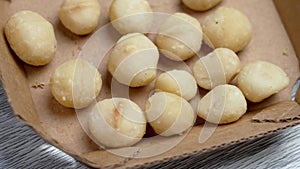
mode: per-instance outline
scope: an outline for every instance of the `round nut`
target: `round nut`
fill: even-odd
[[[202,41],[202,30],[199,21],[195,18],[186,14],[182,13],[176,13],[169,17],[159,28],[157,37],[155,42],[161,52],[168,58],[172,60],[179,61],[187,60],[195,55],[199,52],[201,47]]]
[[[259,102],[282,90],[288,86],[289,84],[289,79],[286,73],[279,67],[271,63],[264,61],[258,61],[260,60],[251,62],[244,66],[238,76],[237,85],[242,91],[247,99],[252,102]]]
[[[90,33],[94,31],[98,25],[100,16],[100,5],[98,1],[99,0],[64,0],[60,8],[59,13],[59,17],[63,25],[72,32],[78,35],[85,35]]]
[[[162,73],[156,80],[155,85],[155,89],[175,94],[182,97],[187,100],[191,100],[197,93],[197,86],[196,82],[194,78],[191,74],[186,71],[182,70],[172,70]]]
[[[129,146],[135,144],[141,140],[146,131],[146,121],[145,116],[143,112],[138,105],[128,99],[122,98],[114,98],[110,99],[106,99],[101,101],[96,104],[89,116],[88,124],[89,130],[92,136],[96,141],[98,143],[104,146],[113,148]]]
[[[210,9],[214,7],[219,4],[222,0],[182,0],[182,1],[184,4],[185,5],[189,8],[196,11],[205,11]]]
[[[196,62],[193,67],[193,74],[199,86],[205,89],[210,90],[215,87],[222,84],[230,83],[239,72],[241,68],[240,61],[238,57],[232,50],[225,48],[217,48],[212,52],[196,61]]]
[[[147,120],[150,124],[156,133],[162,136],[170,136],[174,135],[181,134],[193,126],[195,119],[195,115],[191,106],[186,100],[174,94],[165,92],[157,92],[149,98],[146,104],[146,114]]]
[[[50,87],[52,94],[57,101],[62,105],[66,107],[72,108],[76,108],[78,109],[86,107],[91,104],[100,92],[102,85],[102,81],[101,76],[97,69],[93,65],[86,61],[79,59],[71,60],[64,63],[57,68],[55,70],[51,76],[50,81]]]
[[[122,35],[130,33],[148,33],[149,30],[152,24],[153,16],[152,10],[147,0],[114,0],[111,4],[109,12],[110,20],[115,29]]]
[[[133,87],[138,87],[147,85],[155,79],[156,74],[156,70],[159,57],[159,53],[157,47],[153,44],[151,40],[144,35],[140,33],[133,33],[125,35],[121,38],[119,40],[115,46],[112,50],[109,57],[108,66],[109,71],[117,81],[123,84]]]
[[[209,45],[212,48],[219,48],[221,47],[228,48],[236,52],[243,50],[247,46],[251,40],[252,36],[252,27],[250,22],[248,18],[244,14],[237,10],[233,8],[225,7],[220,7],[212,14],[207,17],[204,22],[203,27],[204,39],[205,43]]]
[[[37,13],[28,10],[24,10],[17,13],[10,17],[8,21],[5,26],[5,34],[8,41],[11,47],[18,57],[26,63],[31,65],[38,66],[45,65],[49,63],[54,57],[56,53],[57,42],[55,36],[53,27],[51,23]]]
[[[217,124],[225,124],[230,123],[236,121],[241,118],[241,116],[245,114],[247,109],[247,103],[245,98],[240,90],[236,86],[230,85],[224,84],[226,85],[220,85],[216,87],[213,89],[208,93],[199,101],[197,113],[198,113],[198,116],[204,119],[209,122]]]

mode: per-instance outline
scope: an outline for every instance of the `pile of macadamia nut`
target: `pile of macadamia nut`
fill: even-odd
[[[95,104],[88,118],[88,128],[92,138],[102,146],[113,148],[130,146],[135,144],[141,140],[146,132],[146,124],[149,123],[157,134],[164,136],[179,135],[189,130],[195,124],[196,114],[207,121],[216,124],[225,124],[234,122],[241,118],[247,111],[247,99],[252,102],[260,102],[287,87],[289,83],[289,79],[286,73],[279,67],[271,63],[259,60],[248,63],[242,68],[237,52],[242,51],[250,43],[252,36],[252,26],[246,15],[236,9],[228,7],[219,7],[203,21],[202,27],[197,18],[184,13],[175,13],[171,15],[159,26],[156,37],[153,41],[148,38],[147,33],[151,27],[154,17],[150,4],[145,0],[113,0],[109,9],[109,15],[112,25],[122,36],[117,42],[109,54],[107,70],[119,83],[132,87],[142,87],[154,83],[155,93],[149,97],[144,108],[140,108],[137,104],[126,98],[109,98],[102,100]],[[57,43],[53,27],[46,19],[37,13],[25,9],[13,15],[8,21],[5,27],[5,35],[10,46],[17,56],[26,63],[35,66],[47,65],[56,54]],[[102,87],[101,75],[95,65],[83,59],[68,60],[56,68],[50,78],[50,89],[55,99],[62,105],[69,108],[81,109],[91,105],[99,95]],[[61,22],[68,30],[77,35],[86,35],[91,33],[97,28],[100,18],[100,3],[96,0],[63,0],[58,15]],[[175,69],[159,73],[157,70],[160,54],[173,62],[183,62],[191,58],[196,57],[201,49],[202,41],[214,50],[205,56],[199,58],[193,65],[190,72],[185,70]],[[183,5],[195,11],[206,11],[220,4],[222,0],[182,0]],[[189,101],[197,96],[198,86],[209,91],[206,95],[200,99],[195,113]],[[235,78],[237,86],[231,84]]]

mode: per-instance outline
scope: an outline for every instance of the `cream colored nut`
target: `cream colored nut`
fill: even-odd
[[[198,52],[199,52],[201,47],[202,41],[202,30],[200,24],[197,19],[193,17],[183,13],[176,13],[169,17],[159,28],[157,37],[155,42],[161,52],[168,58],[172,60],[179,61],[187,60],[192,57]]]
[[[128,34],[119,39],[117,43],[110,54],[108,64],[108,69],[109,71],[117,81],[123,84],[133,87],[138,87],[147,85],[156,78],[156,70],[159,57],[159,53],[157,47],[153,44],[151,40],[144,35],[140,33],[131,33],[133,34]]]
[[[237,84],[238,86],[242,91],[247,99],[252,102],[259,102],[280,91],[287,87],[289,84],[289,78],[287,74],[279,67],[271,63],[264,61],[253,61],[244,66],[238,76]]]
[[[8,21],[5,26],[5,34],[8,41],[11,47],[18,57],[26,63],[32,65],[37,66],[46,65],[52,60],[56,53],[57,42],[55,36],[53,27],[51,23],[37,13],[28,10],[24,10],[17,13],[10,17]]]
[[[209,90],[215,87],[216,86],[223,84],[230,83],[239,72],[241,68],[240,61],[238,57],[232,50],[225,48],[217,48],[212,52],[196,61],[196,62],[193,67],[193,74],[196,80],[198,85],[203,88]]]
[[[189,100],[193,98],[197,93],[197,86],[196,82],[194,78],[191,74],[186,71],[182,70],[172,70],[161,74],[160,75],[156,80],[155,85],[155,89],[175,94],[182,97],[187,100]]]
[[[60,8],[59,13],[59,17],[63,25],[72,32],[78,35],[85,35],[90,33],[94,31],[98,25],[100,16],[100,5],[98,1],[99,0],[64,0]]]
[[[114,0],[111,4],[109,12],[110,20],[115,29],[121,34],[136,33],[134,32],[143,33],[148,33],[150,28],[152,24],[153,16],[152,10],[147,0]]]
[[[219,48],[221,47],[228,48],[236,52],[243,50],[247,46],[251,40],[252,36],[252,27],[250,22],[246,15],[245,15],[236,9],[227,7],[220,7],[212,14],[207,17],[204,22],[203,26],[204,40],[206,44],[213,48]]]
[[[107,147],[115,148],[120,147],[130,146],[140,141],[145,133],[146,131],[146,121],[144,113],[138,105],[128,99],[122,98],[113,98],[111,99],[106,99],[101,101],[96,104],[89,116],[88,125],[91,136],[95,139],[97,143]]]
[[[196,11],[204,11],[208,10],[212,8],[221,2],[223,0],[182,0],[182,1],[184,4],[185,5],[189,8]]]
[[[50,81],[50,87],[52,94],[57,101],[61,104],[66,107],[80,109],[89,106],[99,94],[102,86],[102,81],[101,76],[97,69],[91,64],[84,60],[78,59],[76,60],[71,60],[64,63],[57,68],[55,70],[51,76]]]
[[[147,120],[150,124],[156,133],[163,136],[170,136],[174,135],[181,134],[193,126],[196,117],[190,104],[184,99],[174,94],[165,92],[157,92],[149,98],[146,104],[146,114]]]
[[[241,116],[245,114],[247,109],[247,103],[245,98],[240,90],[235,86],[226,84],[224,85],[220,85],[216,87],[208,93],[199,101],[197,113],[198,113],[198,116],[204,119],[209,122],[217,124],[223,124],[230,123],[236,121],[241,118]]]

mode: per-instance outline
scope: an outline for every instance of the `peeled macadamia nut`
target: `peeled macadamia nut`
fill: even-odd
[[[223,84],[230,83],[239,72],[241,68],[240,61],[238,57],[232,50],[225,48],[217,48],[212,52],[208,54],[208,55],[201,58],[195,63],[192,70],[193,70],[193,74],[196,80],[198,85],[203,88],[209,90],[215,87],[216,86]]]
[[[179,61],[187,60],[192,57],[198,52],[199,52],[201,47],[202,41],[202,30],[200,24],[197,19],[193,17],[183,13],[176,13],[169,17],[160,27],[157,34],[156,40],[155,42],[161,52],[168,58],[172,60]]]
[[[131,33],[133,34],[128,34],[119,39],[119,40],[115,46],[112,50],[109,57],[108,66],[109,71],[117,81],[123,84],[133,87],[138,87],[147,85],[156,78],[156,70],[159,57],[159,53],[157,47],[153,44],[151,40],[144,35],[140,33]]]
[[[155,89],[158,90],[167,92],[175,94],[182,97],[187,100],[189,100],[193,98],[197,93],[197,86],[196,82],[194,78],[191,74],[186,71],[182,70],[172,70],[161,74],[160,75],[156,80],[155,85]]]
[[[184,99],[174,94],[165,92],[157,92],[149,98],[146,104],[146,114],[147,120],[150,124],[156,133],[163,136],[170,136],[174,135],[181,134],[193,126],[196,117],[190,104]]]
[[[59,13],[59,17],[63,25],[72,32],[78,35],[85,35],[90,33],[94,31],[98,25],[100,16],[100,5],[98,1],[99,0],[64,0],[60,8]]]
[[[271,63],[264,61],[253,61],[244,66],[238,76],[237,85],[242,91],[247,99],[252,102],[259,102],[280,91],[287,87],[289,84],[289,79],[286,73],[279,67]]]
[[[128,99],[122,98],[114,98],[110,99],[106,99],[101,101],[96,104],[89,116],[88,125],[89,130],[92,136],[96,141],[98,143],[106,147],[114,148],[121,147],[130,146],[140,141],[145,133],[146,131],[146,121],[144,113],[138,105]]]
[[[5,34],[8,41],[11,47],[18,57],[26,63],[32,65],[37,66],[46,65],[52,60],[56,53],[57,42],[55,36],[53,27],[51,23],[37,13],[28,10],[24,10],[17,13],[10,17],[8,21],[5,26]]]
[[[240,90],[236,86],[230,85],[224,84],[226,85],[220,85],[216,87],[208,93],[199,101],[197,113],[198,113],[198,116],[204,119],[209,122],[217,124],[224,124],[233,122],[238,120],[241,116],[245,114],[247,109],[247,103],[245,98]]]
[[[53,95],[57,101],[61,104],[66,107],[80,109],[89,106],[99,94],[102,86],[102,81],[101,76],[97,69],[91,64],[84,60],[79,59],[75,60],[71,60],[64,63],[57,68],[55,70],[50,79],[50,88]]]
[[[183,4],[187,6],[189,8],[196,11],[204,11],[208,10],[212,8],[221,2],[223,0],[182,0]]]
[[[206,44],[213,48],[219,48],[221,47],[228,48],[236,52],[243,50],[249,43],[252,37],[252,27],[250,22],[248,18],[244,14],[237,10],[233,8],[225,7],[220,7],[212,14],[207,17],[204,22],[203,26],[204,40]]]
[[[115,29],[121,34],[136,33],[134,32],[141,33],[148,33],[150,28],[152,24],[153,16],[152,10],[147,0],[113,0],[110,7],[109,14],[110,20]]]

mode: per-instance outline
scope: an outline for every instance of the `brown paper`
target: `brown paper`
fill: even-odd
[[[283,101],[285,102],[280,102],[270,106],[262,110],[258,113],[252,118],[253,121],[263,123],[263,122],[280,123],[284,122],[300,120],[300,108],[298,104],[298,103],[290,101]]]
[[[235,123],[219,126],[209,139],[203,143],[199,143],[199,136],[204,127],[200,125],[193,127],[186,135],[168,138],[156,137],[152,139],[144,139],[132,148],[141,146],[148,147],[158,143],[162,145],[176,142],[180,137],[184,138],[175,147],[159,155],[146,158],[134,158],[144,153],[137,149],[132,151],[131,155],[127,157],[121,157],[99,148],[85,133],[77,118],[75,110],[65,108],[56,102],[49,91],[49,77],[56,67],[67,60],[77,57],[80,52],[85,49],[83,44],[92,36],[76,36],[65,29],[59,21],[57,14],[61,1],[39,0],[14,0],[10,1],[4,0],[0,2],[0,28],[2,32],[7,19],[16,12],[23,9],[29,9],[38,12],[53,24],[58,42],[58,50],[56,56],[52,62],[46,66],[40,67],[29,66],[20,61],[11,50],[5,39],[4,34],[0,34],[0,54],[1,60],[0,64],[1,80],[15,114],[23,121],[34,128],[42,137],[64,151],[72,155],[79,160],[93,167],[117,167],[148,166],[162,162],[185,157],[255,138],[298,124],[300,121],[287,121],[283,123],[256,123],[251,120],[263,109],[277,102],[290,100],[291,92],[293,84],[299,76],[298,60],[272,0],[246,0],[242,1],[230,0],[223,1],[219,6],[230,6],[238,9],[248,16],[253,26],[253,39],[247,48],[238,54],[243,64],[257,59],[269,61],[279,66],[286,71],[290,79],[290,85],[284,90],[261,103],[248,103],[248,113]],[[175,12],[185,12],[197,18],[202,23],[205,17],[215,10],[215,8],[207,12],[194,12],[188,9],[177,0],[149,0],[154,12],[165,12],[171,14]],[[105,58],[99,67],[104,82],[102,91],[97,100],[111,97],[110,88],[111,78],[106,69]],[[144,108],[143,104],[148,95],[144,91],[151,92],[151,86],[137,89],[130,89],[131,98]],[[108,22],[108,9],[111,1],[100,0],[102,13],[99,28]],[[268,110],[268,115],[280,116],[289,110],[283,108]],[[36,81],[46,84],[44,88],[31,88]],[[204,45],[200,56],[207,53],[211,50]],[[197,57],[187,61],[192,66]],[[214,125],[206,124],[206,128],[213,129]],[[200,96],[207,92],[200,89]],[[84,112],[78,115],[84,119]]]
[[[300,9],[300,4],[298,0],[287,0],[287,2],[279,0],[274,0],[276,7],[286,29],[292,42],[294,48],[299,58],[300,48],[300,37],[299,33],[300,29],[300,23],[298,18]]]

